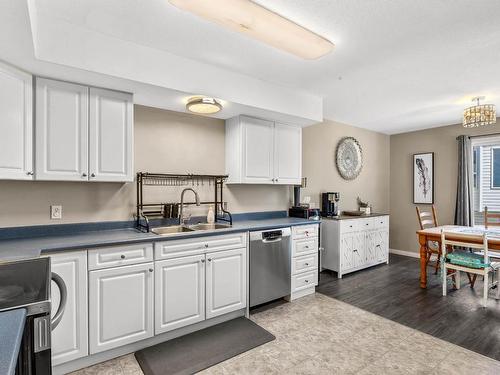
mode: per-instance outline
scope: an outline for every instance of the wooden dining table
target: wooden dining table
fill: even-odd
[[[500,252],[500,231],[496,230],[497,231],[486,230],[483,226],[471,227],[448,225],[444,225],[417,231],[420,247],[420,288],[427,289],[427,265],[428,243],[431,242],[437,242],[441,247],[441,231],[444,230],[447,234],[447,239],[456,240],[463,242],[476,243],[483,243],[483,238],[482,237],[485,231],[488,232],[488,249],[492,251]]]

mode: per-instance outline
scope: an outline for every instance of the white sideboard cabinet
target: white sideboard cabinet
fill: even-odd
[[[383,263],[388,263],[389,249],[389,215],[382,215],[371,217],[362,217],[350,219],[326,219],[322,221],[322,229],[321,233],[322,245],[324,249],[322,260],[322,267],[337,272],[340,279],[344,274],[366,268],[375,265]]]

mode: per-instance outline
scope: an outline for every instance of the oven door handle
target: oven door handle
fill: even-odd
[[[57,311],[51,321],[51,330],[53,331],[58,325],[62,319],[66,305],[67,299],[67,289],[63,279],[57,273],[51,272],[51,279],[55,282],[59,289],[60,293],[60,302]]]

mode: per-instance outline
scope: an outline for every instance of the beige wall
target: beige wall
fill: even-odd
[[[122,184],[118,183],[44,182],[12,181],[0,181],[0,227],[24,225],[49,224],[97,221],[131,220],[135,205],[135,183]],[[220,120],[135,105],[135,167],[137,171],[181,173],[206,173],[223,174],[225,161],[224,148],[225,135],[224,130],[224,122]],[[288,209],[289,199],[289,188],[281,186],[232,186],[225,188],[224,197],[231,212],[241,212],[283,210]],[[148,194],[159,201],[178,201],[181,188],[161,188],[151,187]],[[63,220],[49,220],[49,208],[51,204],[63,204]],[[213,187],[195,186],[203,199],[212,199]],[[205,214],[206,208],[194,209],[192,214]],[[193,200],[186,194],[186,201]]]
[[[340,210],[353,210],[358,208],[356,199],[358,195],[363,201],[368,201],[376,212],[389,212],[389,179],[390,137],[383,134],[331,121],[327,121],[303,129],[303,176],[307,178],[308,186],[300,192],[302,196],[311,195],[311,201],[319,205],[320,193],[330,191],[341,193]],[[343,179],[338,173],[335,163],[335,150],[340,139],[347,136],[351,136],[357,139],[362,147],[364,163],[361,173],[355,180],[349,181]]]
[[[390,203],[391,207],[390,226],[390,248],[400,250],[418,252],[418,243],[415,231],[419,228],[413,198],[413,185],[412,154],[423,152],[434,152],[435,180],[434,199],[438,214],[438,223],[443,224],[453,224],[457,184],[458,154],[456,137],[463,134],[470,135],[477,135],[495,132],[495,128],[487,127],[472,129],[465,129],[462,125],[458,124],[391,136],[390,145],[390,166],[391,196]],[[421,207],[429,209],[430,205]]]

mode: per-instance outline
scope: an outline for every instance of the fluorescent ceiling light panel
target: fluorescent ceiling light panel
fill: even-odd
[[[249,0],[169,0],[170,3],[179,8],[216,23],[224,27],[247,35],[267,44],[305,59],[316,59],[330,52],[334,47],[333,43],[309,30]]]

